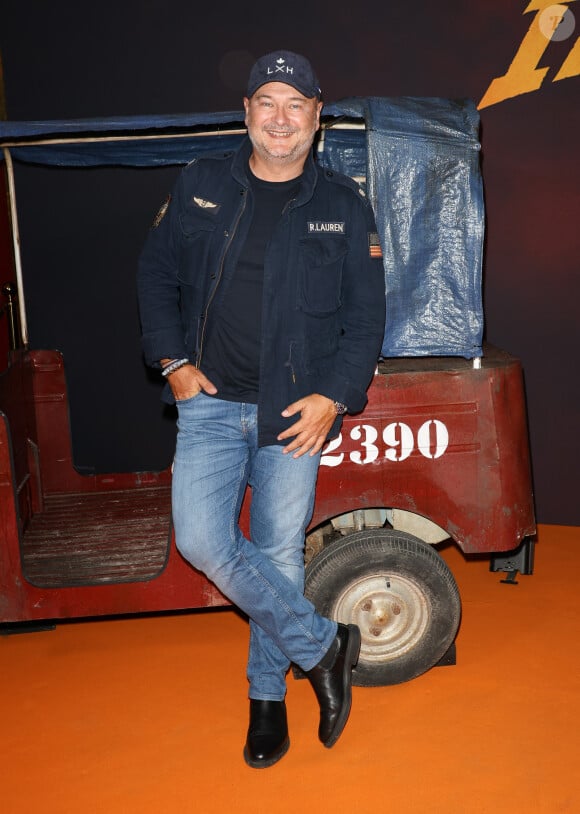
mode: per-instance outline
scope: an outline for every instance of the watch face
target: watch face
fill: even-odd
[[[347,406],[339,402],[335,402],[335,408],[338,415],[344,415],[347,411]]]

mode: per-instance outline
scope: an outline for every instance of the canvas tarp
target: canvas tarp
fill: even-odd
[[[352,176],[364,184],[375,212],[384,258],[387,317],[382,354],[387,357],[434,355],[474,357],[482,354],[483,320],[481,286],[484,220],[483,193],[479,163],[478,114],[472,101],[409,97],[389,98],[356,98],[326,105],[323,112],[325,126],[317,156],[324,165]],[[102,166],[154,166],[183,164],[208,151],[236,149],[243,137],[243,113],[237,111],[226,113],[125,117],[102,119],[38,122],[0,122],[0,141],[16,160],[47,165],[87,167]],[[363,128],[343,129],[343,123],[365,123]]]

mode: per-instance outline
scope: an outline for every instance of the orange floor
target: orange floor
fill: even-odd
[[[442,551],[458,580],[463,602],[463,619],[457,643],[457,666],[437,668],[410,683],[392,687],[354,689],[352,716],[342,738],[331,751],[316,741],[317,707],[308,683],[289,678],[288,703],[292,746],[287,756],[273,768],[259,771],[248,768],[241,757],[248,715],[244,671],[247,626],[231,609],[182,615],[60,624],[55,631],[0,638],[0,810],[5,814],[131,813],[180,814],[314,812],[483,814],[580,813],[580,676],[579,629],[580,528],[545,526],[540,528],[534,576],[520,577],[518,586],[500,584],[501,574],[489,573],[487,561],[466,561],[453,546]]]

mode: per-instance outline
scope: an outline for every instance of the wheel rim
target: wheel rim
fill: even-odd
[[[418,585],[409,579],[398,574],[389,576],[375,575],[364,577],[357,581],[350,583],[336,599],[333,616],[340,622],[357,624],[361,632],[361,647],[360,660],[368,662],[381,662],[398,658],[416,646],[423,636],[428,626],[430,617],[430,603]]]

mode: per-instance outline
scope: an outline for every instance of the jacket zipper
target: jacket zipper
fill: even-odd
[[[295,371],[293,363],[293,351],[295,342],[291,340],[289,350],[289,356],[287,361],[285,364],[290,370],[292,380],[293,384],[296,384],[296,380]]]
[[[228,240],[223,252],[215,285],[207,302],[203,316],[203,325],[202,323],[199,345],[199,350],[195,367],[200,368],[202,357],[208,313],[222,278],[223,270],[226,256],[237,231],[238,226],[246,206],[247,195],[244,190],[242,203],[233,226],[229,234]]]

